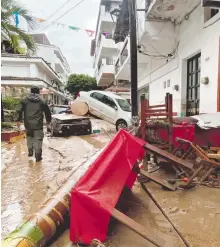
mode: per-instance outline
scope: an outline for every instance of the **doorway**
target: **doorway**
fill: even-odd
[[[200,82],[201,62],[201,53],[198,54],[187,60],[187,85],[186,104],[186,116],[190,116],[197,115],[199,114],[200,98]]]

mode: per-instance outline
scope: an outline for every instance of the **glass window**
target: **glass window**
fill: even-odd
[[[166,87],[166,81],[164,81],[163,86],[165,89]]]
[[[97,100],[102,102],[103,100],[104,95],[100,93],[96,92],[95,92],[91,94],[91,97]]]
[[[123,111],[131,112],[131,106],[127,100],[125,99],[116,99],[116,100],[118,103],[120,107]]]
[[[111,97],[105,96],[104,95],[103,100],[102,102],[112,108],[113,108],[117,107],[114,101],[112,100],[114,99],[109,98]]]
[[[58,114],[66,112],[69,108],[67,107],[58,107],[54,106],[56,107],[52,107],[51,112],[54,114]]]

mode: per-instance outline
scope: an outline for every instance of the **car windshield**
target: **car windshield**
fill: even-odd
[[[127,100],[125,99],[116,99],[116,100],[118,103],[120,107],[123,111],[131,112],[131,106]]]
[[[53,107],[52,109],[52,113],[55,114],[63,113],[67,111],[69,109],[66,107]]]

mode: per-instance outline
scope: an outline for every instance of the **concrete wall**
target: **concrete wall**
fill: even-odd
[[[2,62],[1,73],[2,76],[6,76],[23,77],[29,77],[30,75],[30,68],[28,63],[26,64],[12,63],[6,62]]]
[[[41,45],[37,45],[37,50],[36,54],[38,57],[42,57],[45,61],[51,64],[50,66],[55,70],[55,63],[56,55],[54,53],[54,48],[49,46]]]
[[[140,90],[149,84],[149,99],[151,104],[156,104],[164,102],[165,93],[169,92],[173,94],[174,104],[174,110],[181,114],[185,114],[187,72],[187,59],[201,52],[201,77],[209,77],[209,84],[207,85],[200,84],[200,113],[211,112],[217,112],[217,84],[218,62],[219,43],[220,31],[220,21],[216,21],[220,18],[220,13],[219,13],[207,22],[204,24],[204,8],[199,6],[191,13],[188,20],[184,20],[181,24],[175,26],[175,30],[177,42],[179,42],[178,51],[174,59],[168,62],[165,60],[150,59],[147,70],[142,73],[139,77],[138,86]],[[170,79],[170,87],[164,89],[164,81],[166,81]],[[179,91],[172,90],[174,85],[179,85]],[[163,50],[161,45],[160,53]]]

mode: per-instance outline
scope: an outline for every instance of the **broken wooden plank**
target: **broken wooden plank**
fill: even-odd
[[[188,168],[191,169],[193,168],[193,164],[187,161],[177,157],[174,155],[164,150],[162,150],[156,147],[155,146],[148,143],[144,145],[144,148],[164,159],[171,162],[172,163],[176,165],[180,165]]]
[[[149,233],[147,229],[143,226],[127,216],[116,209],[114,208],[112,212],[111,213],[112,217],[113,217],[126,226],[130,229],[132,230],[153,244],[158,247],[162,247],[165,245],[165,241],[162,239],[154,235],[151,234],[153,233]],[[147,236],[151,235],[150,236],[150,237]]]
[[[216,159],[220,160],[220,154],[211,154],[207,153],[207,157],[211,159]]]
[[[165,187],[173,191],[177,190],[175,189],[177,188],[166,181],[160,178],[159,177],[149,173],[148,172],[143,170],[142,168],[140,171],[140,174],[148,178],[156,183]]]

